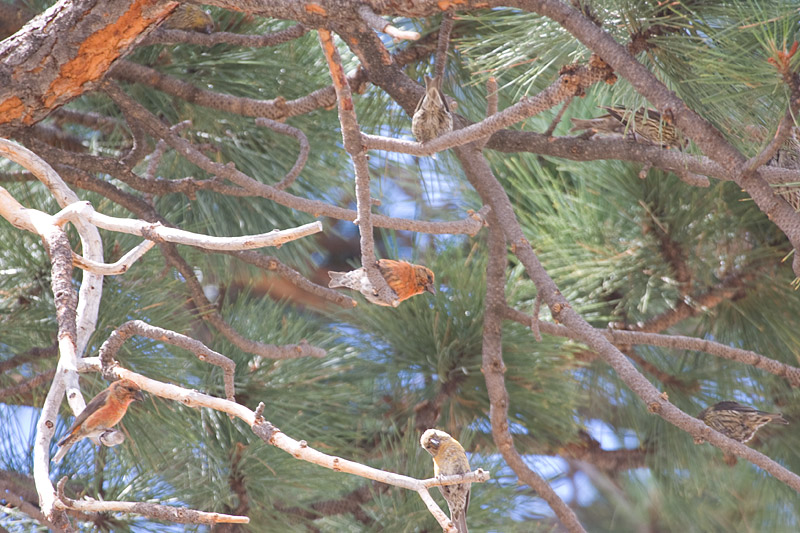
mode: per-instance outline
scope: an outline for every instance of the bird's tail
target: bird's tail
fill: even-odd
[[[73,442],[65,442],[67,443],[61,444],[56,454],[52,460],[56,463],[60,463],[63,458],[72,446]]]
[[[343,279],[347,272],[337,272],[329,271],[328,273],[331,278],[328,287],[330,288],[341,287],[345,287]]]
[[[60,463],[63,458],[72,446],[77,440],[74,433],[69,433],[62,438],[57,444],[59,448],[56,454],[53,458],[54,463]]]
[[[771,422],[777,423],[783,425],[787,425],[790,423],[783,416],[782,414],[778,413],[770,413],[769,416]]]

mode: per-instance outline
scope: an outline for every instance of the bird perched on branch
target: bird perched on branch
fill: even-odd
[[[175,10],[162,24],[162,28],[204,33],[208,34],[213,32],[215,28],[215,23],[210,14],[198,6],[191,4],[180,4]]]
[[[624,134],[628,132],[632,133],[635,139],[643,139],[648,142],[666,147],[684,148],[687,142],[673,124],[663,119],[659,112],[652,110],[640,109],[634,113],[627,109],[619,106],[613,107],[601,106],[609,113],[594,119],[585,119],[571,118],[574,127],[569,131],[591,130],[602,133]]]
[[[399,302],[426,291],[436,295],[434,284],[434,273],[426,267],[406,262],[387,259],[379,259],[376,264],[380,273],[397,296]],[[367,300],[378,305],[387,306],[391,305],[375,297],[376,293],[369,280],[364,267],[348,272],[327,272],[331,278],[329,288],[344,287],[361,292]]]
[[[444,431],[433,429],[427,429],[423,434],[420,440],[421,447],[433,456],[434,472],[435,477],[470,473],[470,466],[464,449],[459,442]],[[450,519],[456,526],[459,533],[468,533],[466,522],[466,515],[469,504],[471,483],[463,483],[454,485],[438,486],[447,503],[450,511]]]
[[[129,404],[134,401],[143,401],[143,397],[139,386],[131,380],[123,379],[114,382],[107,388],[94,397],[77,417],[68,432],[57,444],[60,448],[54,458],[54,462],[59,463],[74,444],[87,437],[98,443],[106,432],[120,421],[126,413]]]
[[[420,100],[412,117],[412,133],[419,142],[426,142],[452,130],[453,122],[452,116],[441,88],[441,78],[431,78],[425,75],[426,91]]]
[[[722,401],[702,410],[697,417],[710,427],[732,439],[745,443],[752,439],[758,430],[763,426],[771,422],[787,425],[788,421],[779,413],[772,413],[761,411],[734,401]]]

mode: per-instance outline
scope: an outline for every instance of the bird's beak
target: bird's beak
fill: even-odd
[[[134,401],[142,402],[143,404],[144,400],[144,397],[141,391],[137,391],[134,395]]]
[[[436,290],[434,286],[431,283],[430,285],[426,285],[425,290],[430,293],[435,295],[436,294]]]

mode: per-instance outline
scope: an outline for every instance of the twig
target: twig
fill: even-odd
[[[57,224],[62,224],[66,221],[84,220],[98,227],[112,231],[137,235],[156,242],[165,242],[189,245],[210,250],[229,251],[244,250],[269,246],[276,246],[323,231],[322,225],[319,221],[286,230],[274,230],[267,233],[237,237],[216,237],[199,234],[165,226],[159,223],[155,224],[133,219],[112,217],[96,212],[89,202],[77,202],[68,206],[54,216]]]
[[[120,108],[128,108],[135,112],[131,113],[153,136],[164,140],[183,157],[207,172],[221,176],[257,195],[288,207],[319,216],[326,216],[337,219],[354,221],[358,216],[356,212],[314,200],[297,197],[268,185],[260,183],[238,170],[232,164],[226,165],[213,162],[189,142],[177,136],[171,134],[169,128],[143,107],[129,97],[116,86],[108,85],[105,89]],[[475,235],[483,225],[483,221],[471,215],[461,221],[447,222],[428,222],[374,215],[372,218],[375,226],[392,229],[434,234],[464,234]],[[97,183],[98,187],[107,185]]]
[[[564,526],[571,532],[585,532],[573,510],[567,506],[550,485],[527,465],[515,447],[513,437],[509,429],[508,413],[510,401],[505,384],[504,374],[506,370],[502,354],[502,312],[505,306],[505,271],[507,263],[506,241],[499,226],[498,218],[493,213],[489,215],[489,223],[487,281],[485,303],[481,370],[484,375],[490,402],[490,418],[493,438],[498,449],[507,463],[522,481],[526,483],[538,493],[548,503]]]
[[[293,284],[303,290],[332,302],[344,308],[351,308],[356,306],[357,302],[353,299],[339,292],[324,286],[314,283],[295,270],[284,264],[278,258],[271,256],[267,256],[254,251],[242,251],[229,254],[240,260],[258,267],[267,271],[275,272],[280,276]]]
[[[551,123],[542,135],[549,138],[552,137],[553,132],[560,122],[562,118],[564,113],[571,103],[574,97],[570,97],[563,105],[554,118]]]
[[[690,350],[707,353],[715,356],[753,366],[780,377],[785,378],[792,387],[800,387],[800,368],[795,367],[767,357],[752,351],[733,347],[705,339],[700,339],[684,336],[611,329],[601,330],[596,330],[616,345],[622,345],[642,344],[682,350]],[[539,328],[547,334],[579,340],[578,336],[570,332],[565,326],[537,320]],[[526,326],[530,326],[532,317],[510,307],[506,307],[503,314],[504,318],[514,321]]]
[[[187,336],[162,328],[150,325],[140,320],[131,320],[121,325],[113,331],[99,349],[99,356],[103,366],[103,374],[107,379],[111,377],[109,372],[112,367],[118,365],[115,356],[125,341],[136,335],[177,346],[195,354],[199,360],[219,367],[223,370],[226,398],[230,401],[235,401],[234,377],[235,369],[235,363],[229,358],[209,348],[199,341]]]
[[[156,244],[153,241],[145,240],[128,252],[117,261],[110,264],[97,262],[86,259],[79,255],[73,252],[73,265],[87,271],[97,274],[106,276],[123,274],[140,258]]]
[[[236,523],[245,524],[249,523],[249,518],[245,516],[236,516],[217,513],[200,511],[184,508],[141,502],[107,501],[100,501],[87,497],[80,500],[74,500],[64,495],[64,486],[69,477],[65,476],[58,483],[58,499],[55,507],[62,509],[72,509],[87,512],[121,512],[146,516],[156,520],[187,524],[199,524]]]
[[[218,44],[226,44],[245,47],[260,48],[274,46],[285,43],[303,36],[309,29],[299,24],[289,28],[272,33],[260,35],[248,35],[226,32],[214,32],[210,34],[195,32],[168,29],[161,27],[157,29],[149,35],[141,42],[140,47],[154,44],[192,44],[202,46],[214,46]]]
[[[794,118],[793,109],[789,108],[786,112],[778,127],[778,128],[773,138],[761,152],[747,161],[743,167],[742,172],[743,177],[749,175],[754,171],[769,161],[778,151],[789,137],[793,134]]]
[[[341,126],[344,147],[353,161],[358,218],[356,222],[359,228],[360,238],[361,262],[377,298],[395,307],[400,304],[397,296],[380,273],[377,266],[374,248],[373,226],[371,216],[371,206],[369,166],[366,157],[366,151],[361,142],[360,131],[349,86],[346,80],[339,56],[329,30],[318,30],[321,45],[327,61],[337,96],[339,117]]]
[[[442,16],[438,35],[437,48],[435,56],[435,79],[443,79],[445,69],[447,60],[447,53],[449,45],[450,36],[453,26],[453,15],[452,11],[447,11]]]
[[[284,190],[292,184],[305,166],[310,151],[310,147],[306,135],[300,130],[291,126],[266,118],[261,117],[254,120],[257,126],[267,127],[276,132],[294,137],[299,142],[300,150],[296,162],[284,178],[273,186],[279,190]]]
[[[536,341],[541,342],[542,340],[539,325],[539,319],[541,304],[541,298],[537,291],[534,303],[532,318],[530,324],[530,328],[533,334]]]
[[[371,8],[366,4],[361,4],[357,10],[360,17],[376,31],[385,33],[393,38],[397,40],[418,40],[420,36],[419,32],[413,31],[401,30],[393,26],[383,18],[373,12]]]
[[[192,266],[183,259],[174,245],[166,244],[162,247],[162,253],[171,265],[175,267],[184,279],[193,301],[201,318],[211,324],[227,339],[233,344],[242,350],[269,359],[291,359],[307,357],[323,358],[326,354],[326,350],[310,345],[307,341],[303,340],[297,344],[283,345],[268,344],[246,338],[231,326],[208,300]]]

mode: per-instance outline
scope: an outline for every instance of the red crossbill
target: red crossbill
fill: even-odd
[[[400,302],[425,291],[435,294],[434,279],[434,273],[426,267],[405,262],[386,259],[377,260],[377,268],[395,294]],[[349,272],[329,272],[330,277],[329,288],[346,287],[361,292],[369,302],[379,305],[388,306],[391,305],[378,299],[363,267]]]
[[[744,405],[734,401],[722,401],[702,410],[697,417],[705,422],[708,426],[732,439],[745,443],[752,439],[757,431],[763,426],[771,422],[787,425],[788,421],[779,413],[770,413],[758,410],[752,407]]]
[[[585,130],[592,130],[596,132],[622,134],[629,132],[633,134],[634,138],[643,139],[648,142],[666,147],[684,148],[687,142],[673,124],[662,119],[661,114],[654,110],[646,109],[640,109],[634,113],[624,107],[618,106],[610,107],[602,106],[609,113],[598,118],[592,119],[572,119],[574,126],[570,131]]]
[[[105,433],[122,419],[130,403],[134,401],[143,401],[143,397],[138,385],[128,379],[123,379],[114,382],[107,388],[94,397],[77,417],[68,432],[58,443],[59,449],[54,458],[55,463],[60,462],[71,447],[79,441],[87,437],[96,442]]]
[[[426,91],[420,100],[412,117],[412,133],[419,142],[426,142],[452,130],[453,120],[444,95],[441,90],[441,78],[431,78],[425,75]]]
[[[464,449],[459,442],[444,431],[433,429],[427,429],[423,434],[420,441],[422,448],[432,455],[434,464],[434,476],[448,476],[469,473],[471,469]],[[450,511],[450,519],[456,526],[459,533],[468,533],[466,522],[466,515],[469,504],[471,482],[453,485],[441,486],[439,488],[447,503]]]

